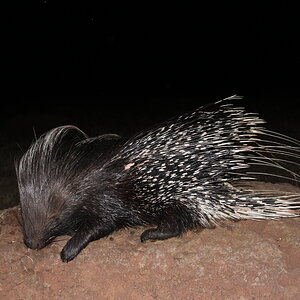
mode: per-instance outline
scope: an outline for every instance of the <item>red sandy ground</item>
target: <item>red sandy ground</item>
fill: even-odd
[[[244,221],[233,223],[226,227],[198,232],[189,232],[180,238],[175,238],[164,241],[141,243],[139,237],[144,228],[118,231],[107,238],[90,243],[70,264],[61,262],[59,254],[68,237],[61,237],[59,241],[39,251],[27,249],[22,242],[22,234],[17,221],[18,207],[0,211],[0,299],[10,300],[61,299],[92,299],[152,300],[233,299],[240,300],[253,299],[300,299],[300,218],[288,219],[277,221]],[[280,189],[289,189],[286,185]]]

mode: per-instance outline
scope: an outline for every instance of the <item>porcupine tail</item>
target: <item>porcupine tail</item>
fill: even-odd
[[[253,144],[247,153],[245,160],[248,166],[242,173],[238,173],[241,182],[236,185],[237,191],[237,199],[233,200],[236,205],[235,212],[239,215],[241,219],[278,219],[284,217],[296,217],[300,216],[300,188],[300,143],[298,140],[276,132],[261,128],[255,132],[255,137],[253,137]],[[290,184],[282,191],[283,184]],[[258,182],[264,182],[263,185]],[[281,182],[281,185],[276,184]]]
[[[265,121],[257,117],[252,124],[256,126],[250,129],[252,136],[247,135],[247,140],[240,142],[240,148],[236,150],[242,154],[235,157],[244,160],[245,166],[238,167],[233,171],[234,177],[234,181],[232,199],[226,200],[226,205],[230,205],[234,210],[234,214],[233,219],[254,219],[258,220],[271,219],[278,219],[284,217],[300,217],[300,141],[280,133],[269,130],[255,125],[265,123]],[[226,109],[232,109],[232,104],[225,101],[242,99],[244,97],[236,96],[231,96],[218,102]],[[243,118],[250,116],[249,122],[257,114],[247,113],[242,115]],[[282,190],[283,185],[278,185],[278,183],[289,185],[284,187],[286,191]],[[235,108],[233,109],[239,109],[244,110],[244,108]],[[240,138],[243,138],[241,134]]]

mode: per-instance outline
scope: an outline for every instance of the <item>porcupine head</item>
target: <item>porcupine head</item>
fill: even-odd
[[[227,102],[239,97],[231,97],[170,120],[154,128],[145,131],[124,142],[118,141],[118,136],[110,134],[89,139],[81,130],[73,126],[64,126],[52,129],[37,140],[22,157],[16,166],[23,224],[24,242],[29,248],[40,249],[52,242],[55,237],[68,234],[72,235],[61,252],[62,261],[70,261],[90,242],[108,235],[114,231],[124,227],[140,225],[153,225],[157,227],[143,231],[141,241],[164,239],[181,235],[184,231],[198,227],[211,228],[225,220],[258,219],[275,219],[279,217],[293,217],[300,206],[299,194],[285,193],[277,195],[269,191],[256,192],[250,188],[242,189],[234,186],[234,182],[257,180],[259,175],[286,178],[299,183],[300,177],[293,169],[298,163],[292,162],[299,159],[299,142],[283,135],[266,130],[259,125],[264,122],[257,116]],[[265,169],[249,171],[251,166]]]
[[[27,247],[34,249],[40,249],[51,243],[55,237],[63,235],[73,235],[74,239],[71,239],[61,253],[62,261],[68,261],[74,258],[82,248],[86,246],[85,241],[93,241],[93,228],[98,219],[102,218],[101,223],[105,222],[105,216],[102,211],[106,212],[110,205],[102,209],[101,203],[109,202],[110,197],[109,190],[103,196],[101,187],[111,183],[108,175],[103,178],[97,172],[105,161],[104,154],[109,147],[119,138],[117,135],[109,134],[92,139],[88,139],[86,135],[75,126],[62,126],[49,131],[38,139],[21,158],[16,167],[21,208],[24,242]],[[92,184],[94,175],[98,181],[95,188]],[[107,235],[104,229],[102,234]],[[99,196],[102,201],[98,201]]]

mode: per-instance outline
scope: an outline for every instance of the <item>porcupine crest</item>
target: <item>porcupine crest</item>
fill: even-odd
[[[62,261],[70,261],[90,242],[105,236],[122,227],[138,225],[156,225],[157,228],[145,230],[141,237],[142,241],[149,240],[163,239],[179,235],[185,231],[199,226],[211,228],[225,220],[256,219],[272,219],[297,216],[300,205],[299,194],[268,191],[256,191],[244,184],[240,187],[239,182],[248,182],[264,178],[281,178],[295,183],[299,183],[299,176],[295,170],[298,166],[299,152],[299,142],[283,135],[266,130],[261,125],[265,122],[255,114],[245,112],[244,108],[234,105],[240,97],[234,96],[200,108],[192,112],[170,120],[156,127],[135,136],[124,143],[110,149],[110,145],[103,147],[107,140],[113,140],[117,137],[112,135],[89,138],[75,126],[64,126],[51,130],[35,142],[16,166],[24,228],[24,240],[29,248],[42,248],[59,235],[72,233],[72,237],[67,243],[61,253]]]

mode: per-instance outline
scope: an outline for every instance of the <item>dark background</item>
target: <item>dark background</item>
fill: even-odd
[[[126,136],[176,115],[186,112],[207,103],[236,94],[244,96],[243,104],[249,110],[257,112],[267,121],[270,128],[300,139],[299,123],[300,90],[299,79],[299,10],[288,1],[195,1],[194,5],[186,4],[143,2],[133,4],[90,1],[43,0],[39,1],[11,1],[12,8],[4,11],[4,32],[1,38],[2,62],[0,136],[0,208],[11,206],[18,202],[13,160],[25,151],[34,138],[52,127],[67,124],[77,125],[91,136],[111,132]]]
[[[112,131],[126,134],[209,102],[237,94],[245,96],[244,104],[251,110],[257,111],[270,122],[270,126],[297,134],[300,93],[299,78],[299,11],[288,1],[246,1],[201,2],[194,4],[160,4],[150,3],[134,4],[114,3],[110,6],[101,4],[101,1],[64,1],[44,0],[16,5],[7,18],[6,34],[3,47],[6,51],[4,56],[5,76],[2,105],[5,122],[4,131],[12,130],[9,136],[18,138],[27,134],[33,136],[33,127],[37,135],[54,126],[72,122],[93,134],[97,131]]]

